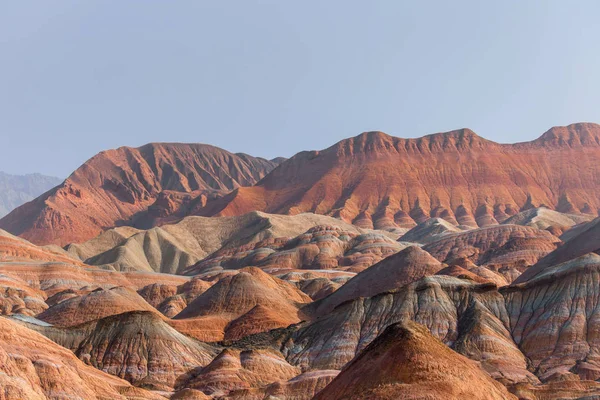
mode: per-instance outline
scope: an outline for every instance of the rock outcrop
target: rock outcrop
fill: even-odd
[[[600,207],[600,166],[597,162],[600,152],[600,125],[582,123],[550,129],[535,141],[515,144],[499,144],[483,139],[468,129],[435,134],[416,139],[402,139],[379,132],[368,132],[340,142],[322,151],[302,152],[284,162],[256,185],[237,189],[225,197],[211,201],[200,212],[204,215],[237,215],[252,210],[286,214],[309,212],[332,215],[365,228],[388,229],[392,227],[411,227],[430,218],[439,217],[455,225],[482,226],[498,223],[522,210],[543,206],[567,213],[588,213],[596,216]]]
[[[197,390],[214,397],[226,396],[231,392],[244,389],[261,388],[278,381],[286,381],[300,374],[300,369],[287,363],[281,354],[271,350],[247,350],[227,349],[222,352],[208,365],[200,370],[184,383],[186,388]]]
[[[310,400],[336,377],[339,371],[335,370],[319,370],[317,371],[312,371],[301,374],[287,381],[274,382],[267,386],[262,388],[255,388],[236,390],[229,393],[226,399],[235,400],[262,400],[272,398],[303,400]]]
[[[452,399],[459,400],[466,399],[496,400],[518,399],[507,391],[502,385],[491,378],[475,363],[450,349],[430,334],[426,328],[413,322],[404,322],[390,326],[337,376],[329,385],[315,396],[314,400],[332,400],[403,399]]]
[[[466,259],[476,265],[481,266],[503,275],[510,283],[526,269],[557,248],[561,241],[547,231],[527,226],[511,225],[496,225],[447,235],[442,238],[424,246],[423,249],[440,261],[449,264],[462,262]]]
[[[369,298],[362,297],[343,303],[332,311],[310,323],[306,323],[290,334],[283,346],[286,359],[292,364],[305,369],[341,369],[390,325],[402,321],[414,321],[425,325],[433,335],[458,352],[474,360],[481,362],[484,369],[493,377],[505,383],[531,382],[539,383],[538,379],[527,369],[527,360],[511,337],[510,322],[503,297],[494,285],[489,283],[481,284],[446,276],[429,276],[394,291],[385,292]]]
[[[535,227],[535,228],[547,230],[558,236],[572,227],[579,224],[591,221],[594,216],[583,214],[573,214],[563,213],[542,207],[525,210],[505,220],[502,224],[512,224]]]
[[[237,252],[271,243],[280,244],[317,226],[330,226],[334,229],[339,229],[353,237],[363,232],[358,228],[335,218],[313,214],[304,214],[292,216],[273,215],[257,212],[251,212],[241,216],[216,218],[198,217],[187,217],[176,223],[141,231],[132,232],[130,227],[125,233],[123,228],[112,229],[85,243],[68,247],[69,253],[88,256],[81,259],[88,264],[111,268],[121,271],[153,271],[167,273],[185,273],[190,274],[200,272],[191,266],[221,249],[221,255],[233,256]],[[389,239],[381,238],[390,247],[401,248],[400,244],[393,244]],[[381,257],[389,252],[382,243]],[[375,249],[369,252],[375,254]],[[358,258],[359,254],[353,257]]]
[[[124,379],[137,386],[159,390],[169,391],[188,378],[188,375],[198,368],[209,364],[218,353],[218,349],[197,341],[178,332],[154,313],[146,311],[134,311],[103,318],[68,328],[51,327],[28,324],[30,328],[36,330],[55,342],[69,349],[85,363],[110,374]]]
[[[134,291],[130,289],[122,287],[115,287],[110,289],[97,289],[85,294],[68,299],[52,306],[37,316],[41,320],[51,324],[66,327],[78,325],[82,323],[97,320],[108,316],[120,314],[130,311],[146,311],[158,314],[156,310]]]
[[[0,398],[8,400],[18,400],[27,399],[36,400],[72,398],[77,399],[132,399],[165,399],[151,392],[133,387],[127,382],[86,365],[75,356],[72,352],[14,321],[0,316],[0,389]]]
[[[573,228],[575,232],[569,235],[564,244],[554,251],[550,253],[543,258],[534,266],[523,273],[514,283],[523,283],[544,272],[544,270],[555,265],[560,264],[591,253],[600,254],[600,218]]]
[[[433,275],[443,268],[442,264],[425,251],[416,246],[411,246],[385,259],[358,274],[347,282],[340,288],[330,295],[308,306],[305,311],[309,314],[313,314],[318,316],[327,314],[340,304],[361,297],[370,297],[411,283],[429,275]]]
[[[213,146],[198,144],[154,143],[137,148],[122,147],[97,154],[72,173],[63,183],[36,199],[16,209],[0,221],[0,227],[38,244],[57,244],[62,246],[74,242],[81,242],[96,236],[106,229],[123,223],[134,224],[140,215],[147,220],[154,217],[164,219],[170,216],[183,215],[198,202],[202,203],[213,193],[225,193],[241,186],[249,186],[256,183],[276,166],[276,162],[241,154],[233,154]],[[194,195],[186,196],[160,196],[166,191]],[[154,205],[154,213],[146,213]]]
[[[414,227],[400,237],[400,241],[426,244],[441,238],[448,234],[462,231],[461,229],[449,222],[441,218],[430,218]]]
[[[407,245],[396,242],[382,232],[357,233],[355,229],[347,230],[334,226],[319,225],[294,238],[276,238],[238,247],[228,247],[218,251],[194,265],[184,271],[187,274],[213,273],[231,269],[238,269],[248,266],[256,266],[272,274],[283,273],[287,270],[299,270],[303,269],[318,270],[341,270],[353,272],[358,272],[367,268],[386,257],[403,249]]]
[[[236,274],[222,278],[209,289],[195,299],[184,309],[174,317],[174,326],[183,332],[204,341],[216,341],[226,339],[238,339],[246,335],[262,332],[277,328],[286,327],[301,320],[300,307],[310,302],[310,298],[291,284],[269,275],[257,268],[244,268]]]

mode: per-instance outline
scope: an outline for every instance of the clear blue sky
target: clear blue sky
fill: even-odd
[[[0,169],[10,173],[39,172],[64,177],[96,152],[125,145],[135,146],[154,141],[202,142],[267,158],[292,155],[301,150],[319,149],[366,130],[381,130],[396,136],[413,137],[467,126],[486,138],[501,142],[532,140],[551,126],[583,121],[600,123],[600,1],[341,1],[242,0],[238,1],[94,0],[52,1],[0,0]]]

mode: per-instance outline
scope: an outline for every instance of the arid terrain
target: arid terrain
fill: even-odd
[[[583,123],[551,128],[534,141],[504,145],[484,139],[467,128],[415,139],[403,139],[370,131],[318,151],[304,151],[288,159],[268,160],[207,145],[156,143],[101,152],[76,169],[64,182],[0,219],[0,400],[35,399],[248,399],[252,400],[419,399],[600,399],[600,124]]]

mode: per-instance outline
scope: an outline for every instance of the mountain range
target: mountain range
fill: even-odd
[[[152,143],[138,148],[124,147],[99,153],[51,189],[0,219],[0,399],[248,399],[252,400],[397,399],[600,399],[600,124],[583,123],[552,128],[534,141],[504,145],[483,139],[467,128],[405,140],[373,131],[341,141],[324,150],[300,152],[289,159],[268,160],[201,144]]]
[[[600,208],[600,167],[596,161],[600,153],[600,125],[581,123],[550,129],[534,141],[507,145],[486,140],[467,129],[435,134],[416,139],[400,139],[378,132],[368,132],[340,142],[322,151],[301,152],[288,160],[279,159],[272,161],[229,152],[207,145],[151,144],[138,148],[123,148],[102,152],[85,163],[61,184],[34,201],[19,208],[0,220],[0,227],[39,244],[66,244],[90,239],[109,227],[126,225],[145,228],[170,222],[189,215],[212,216],[232,216],[254,211],[291,215],[308,212],[333,216],[363,228],[378,229],[411,228],[429,218],[440,217],[455,225],[478,227],[499,223],[520,211],[541,206],[562,212],[598,215]]]
[[[61,183],[61,179],[40,174],[18,175],[11,175],[0,171],[0,217],[4,216],[14,209],[31,200]]]

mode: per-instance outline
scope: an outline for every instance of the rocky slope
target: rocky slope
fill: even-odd
[[[415,246],[411,246],[385,259],[353,277],[335,292],[319,301],[311,304],[304,312],[318,316],[327,314],[339,305],[347,301],[362,297],[370,297],[380,293],[398,288],[415,281],[425,276],[433,275],[442,269],[442,264],[425,251]]]
[[[237,247],[229,247],[218,251],[185,270],[184,274],[199,274],[241,268],[247,266],[256,266],[270,273],[279,273],[289,270],[311,269],[316,270],[343,270],[353,272],[358,272],[367,268],[384,258],[405,248],[406,244],[399,243],[390,238],[383,232],[372,232],[360,234],[353,228],[349,230],[336,226],[326,225],[319,225],[294,238],[275,238]]]
[[[257,212],[251,212],[240,216],[215,218],[199,217],[187,217],[176,223],[141,231],[123,227],[109,230],[85,243],[68,245],[67,252],[73,256],[78,256],[88,264],[108,267],[122,271],[152,271],[168,273],[197,273],[191,266],[218,250],[228,253],[233,249],[256,245],[271,239],[288,240],[316,226],[331,226],[354,236],[364,231],[335,218],[310,213],[291,216],[274,215]]]
[[[219,353],[217,349],[181,334],[152,312],[144,311],[133,311],[98,319],[68,328],[41,326],[34,324],[27,324],[27,326],[43,334],[50,339],[73,352],[84,362],[112,375],[122,378],[136,385],[157,390],[171,390],[183,380],[188,379],[188,374],[199,367],[207,365]]]
[[[31,202],[16,209],[0,221],[0,227],[38,244],[53,244],[64,245],[93,238],[106,229],[121,224],[135,224],[137,220],[143,226],[174,216],[182,216],[196,205],[201,204],[216,193],[224,193],[241,186],[253,185],[275,167],[278,163],[242,154],[233,154],[213,146],[197,144],[154,143],[137,148],[124,147],[99,153],[71,174],[63,183]]]
[[[462,263],[466,260],[472,264],[484,267],[505,277],[507,282],[511,282],[529,267],[535,264],[542,258],[557,248],[561,241],[547,231],[527,226],[504,224],[470,230],[465,232],[449,234],[424,246],[423,249],[441,262],[448,264]]]
[[[489,377],[477,364],[453,351],[431,335],[427,329],[421,325],[411,322],[405,322],[390,326],[337,376],[329,385],[315,396],[313,400],[330,400],[343,399],[347,400],[424,399],[474,399],[497,400],[518,399],[507,391],[505,387]]]
[[[317,370],[303,373],[287,381],[281,381],[275,382],[261,388],[238,389],[229,393],[226,399],[237,400],[261,400],[273,398],[296,400],[310,400],[336,377],[339,371],[335,370]]]
[[[52,306],[43,312],[37,315],[37,318],[50,324],[68,327],[78,325],[82,323],[93,321],[109,316],[131,311],[143,311],[152,312],[158,314],[158,312],[133,290],[123,287],[115,287],[110,289],[105,289],[99,288],[83,294],[75,296],[60,302]]]
[[[208,365],[201,369],[183,384],[186,388],[196,390],[215,397],[225,396],[232,392],[244,389],[261,388],[275,382],[286,381],[297,376],[300,372],[299,368],[293,366],[287,363],[281,354],[271,350],[251,350],[243,351],[236,349],[227,349],[222,352]]]
[[[336,216],[362,227],[382,229],[393,227],[411,227],[431,217],[440,217],[456,225],[476,227],[499,223],[524,209],[545,206],[562,212],[598,214],[600,207],[600,167],[596,161],[600,154],[600,125],[583,123],[551,129],[534,141],[515,144],[499,144],[484,139],[467,129],[431,135],[416,139],[401,139],[378,132],[369,132],[340,142],[322,151],[302,152],[283,163],[255,186],[237,189],[223,198],[209,203],[201,212],[205,215],[236,215],[252,210],[289,214],[311,212]]]
[[[8,400],[16,400],[29,399],[33,400],[58,399],[134,399],[165,399],[163,397],[141,389],[133,387],[127,382],[84,364],[70,351],[54,343],[40,334],[4,317],[0,317],[0,398]]]
[[[506,383],[525,382],[539,383],[536,377],[527,370],[527,361],[511,337],[510,324],[503,297],[492,283],[481,284],[446,276],[429,276],[394,291],[385,292],[369,298],[360,297],[344,303],[312,322],[303,325],[289,336],[283,346],[287,360],[293,365],[297,365],[304,369],[339,369],[349,362],[390,325],[400,321],[414,321],[425,325],[433,335],[458,352],[482,363],[484,369],[493,377]]]
[[[591,221],[594,217],[589,215],[562,213],[542,207],[540,208],[535,208],[523,211],[509,218],[502,223],[507,224],[512,224],[528,226],[546,230],[558,236],[567,231],[574,226],[580,224]]]
[[[58,178],[39,174],[17,175],[10,175],[0,171],[0,218],[4,216],[17,207],[41,195],[52,188],[60,184],[62,180]]]
[[[522,283],[544,272],[545,269],[574,259],[592,253],[600,253],[600,217],[592,221],[573,228],[574,232],[567,231],[568,237],[562,236],[566,243],[543,258],[533,267],[528,269],[525,273],[516,280],[516,283]]]
[[[237,339],[250,334],[288,326],[301,320],[299,308],[303,305],[308,303],[312,300],[293,285],[271,276],[257,268],[245,268],[233,275],[224,277],[194,300],[175,317],[174,326],[182,331],[203,341],[214,341],[226,339]]]

